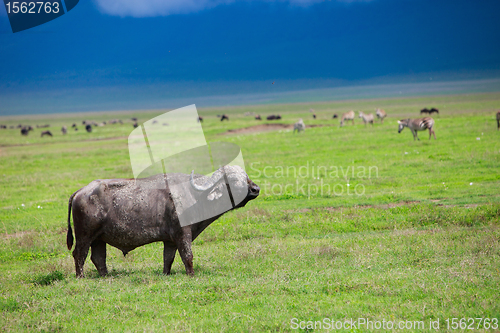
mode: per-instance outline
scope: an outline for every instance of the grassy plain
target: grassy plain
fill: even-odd
[[[500,93],[480,94],[216,108],[200,110],[207,142],[224,141],[240,145],[248,174],[263,189],[260,197],[238,211],[230,212],[214,223],[194,243],[195,278],[188,278],[178,256],[171,276],[162,276],[162,246],[158,242],[135,250],[124,258],[118,250],[108,247],[109,276],[100,279],[88,257],[84,279],[75,279],[73,260],[65,245],[67,201],[71,193],[95,179],[132,177],[126,139],[132,129],[130,116],[145,121],[166,110],[13,117],[0,118],[0,124],[50,124],[54,138],[40,137],[40,128],[23,138],[17,129],[0,130],[0,330],[5,331],[264,331],[292,331],[291,318],[301,321],[343,320],[352,318],[424,321],[424,331],[430,331],[429,320],[440,320],[441,330],[447,330],[445,318],[500,318],[500,228],[500,135],[493,117],[500,104]],[[396,120],[416,116],[421,107],[438,107],[441,115],[435,117],[437,140],[429,141],[427,131],[419,134],[421,141],[414,142],[408,128],[398,135]],[[227,131],[261,124],[244,113],[251,112],[265,116],[279,113],[284,118],[278,123],[291,124],[301,118],[312,127],[297,135],[287,129],[240,134]],[[384,108],[390,116],[381,124],[365,127],[359,118],[342,129],[332,116],[352,109],[373,112],[376,107]],[[85,132],[81,120],[103,121],[115,118],[126,120],[124,125],[97,126],[91,134]],[[59,129],[77,122],[79,131],[62,136]],[[228,114],[230,122],[220,122],[216,114]],[[318,118],[313,120],[309,108],[313,108]]]

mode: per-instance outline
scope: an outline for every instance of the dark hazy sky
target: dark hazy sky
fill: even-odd
[[[4,7],[0,7],[0,91],[40,89],[152,84],[191,80],[204,82],[320,79],[341,80],[363,80],[383,76],[402,76],[422,73],[479,71],[486,73],[500,70],[500,1],[377,0],[367,1],[265,0],[261,1],[199,0],[184,1],[102,0],[82,0],[74,9],[56,20],[19,33],[12,34]]]

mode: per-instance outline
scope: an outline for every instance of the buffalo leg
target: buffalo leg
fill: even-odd
[[[191,247],[192,237],[190,229],[189,231],[183,230],[183,234],[181,240],[177,243],[177,247],[180,255],[184,264],[186,269],[186,273],[191,276],[195,275],[194,274],[193,265],[193,256]]]
[[[97,269],[98,272],[100,276],[104,276],[108,273],[106,265],[106,244],[104,241],[100,240],[94,240],[91,244],[91,259]]]
[[[164,250],[163,255],[164,263],[163,274],[170,275],[172,265],[174,261],[175,255],[175,254],[177,250],[175,247],[168,247],[165,243],[164,245]]]
[[[73,252],[74,262],[75,260],[76,277],[80,278],[83,277],[83,269],[86,258],[87,257],[90,245],[88,242],[81,242],[83,241],[78,242],[78,240],[77,240],[74,251]]]

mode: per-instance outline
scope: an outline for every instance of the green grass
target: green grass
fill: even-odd
[[[500,318],[498,287],[500,283],[500,132],[496,130],[495,110],[500,104],[500,93],[257,106],[203,109],[205,135],[208,142],[225,141],[240,145],[250,178],[262,187],[261,196],[240,210],[228,213],[215,222],[193,244],[196,277],[188,277],[178,256],[171,276],[162,276],[162,244],[145,245],[124,257],[119,250],[108,247],[109,276],[100,278],[88,257],[84,279],[75,279],[73,260],[65,245],[68,196],[95,179],[132,177],[126,138],[132,129],[131,123],[99,127],[89,134],[80,129],[62,137],[58,128],[87,119],[98,121],[136,116],[143,122],[165,110],[130,113],[116,113],[0,118],[0,124],[50,124],[54,138],[39,138],[40,129],[23,138],[17,130],[0,130],[0,322],[1,331],[227,331],[291,331],[291,318],[307,321],[354,318],[424,321],[429,332],[428,321],[440,319],[442,331],[446,329],[445,318],[479,317]],[[295,135],[289,130],[226,135],[226,131],[258,124],[252,117],[244,117],[245,111],[265,115],[279,113],[284,117],[281,123],[292,124],[301,116],[307,125],[323,125]],[[408,129],[398,135],[396,119],[418,117],[419,108],[437,106],[442,114],[434,117],[437,140],[427,140],[427,133],[420,132],[421,141],[414,142]],[[351,109],[372,112],[376,106],[384,108],[390,116],[384,123],[365,128],[357,117],[355,126],[338,127],[338,120],[331,119],[333,113],[340,114]],[[227,113],[231,121],[221,123],[215,115]],[[308,110],[312,107],[319,118],[313,120]],[[358,188],[364,193],[346,192]]]

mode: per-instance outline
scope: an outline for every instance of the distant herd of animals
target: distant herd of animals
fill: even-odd
[[[100,127],[113,124],[123,124],[123,121],[119,119],[113,119],[109,121],[105,121],[98,123],[94,121],[89,121],[85,120],[81,122],[87,132],[91,134],[93,127]],[[34,130],[33,126],[20,124],[16,126],[12,126],[0,125],[0,129],[20,129],[20,133],[24,136],[28,136],[29,132]],[[53,133],[49,130],[45,130],[41,132],[41,137],[48,136],[53,137]],[[61,126],[61,133],[65,136],[68,132],[68,126]],[[131,118],[134,128],[138,127],[137,118]],[[79,131],[77,123],[73,123],[70,128],[71,128],[75,131]],[[36,128],[49,128],[51,124],[46,124],[44,125],[36,125]],[[162,125],[167,125],[166,123]]]
[[[433,127],[435,121],[430,117],[426,117],[415,119],[403,119],[398,121],[398,134],[406,127],[410,129],[415,140],[419,139],[417,135],[417,131],[429,130],[429,140],[432,136],[436,137]],[[373,125],[376,117],[382,124],[388,113],[378,107],[375,111],[375,116],[371,113],[367,114],[359,110],[358,117],[362,119],[366,127],[369,124]],[[99,123],[92,121],[83,120],[82,124],[88,133],[92,132],[93,127],[98,127],[114,124],[123,124],[123,121],[119,119],[113,119],[107,122],[105,121]],[[334,114],[332,118],[335,119],[340,118],[340,127],[343,127],[345,123],[349,121],[353,124],[356,117],[355,112],[352,110],[340,115]],[[32,126],[20,124],[16,126],[8,126],[0,124],[0,129],[12,129],[19,128],[22,136],[27,136],[30,131],[35,131]],[[293,132],[297,131],[299,133],[305,131],[306,126],[302,118],[294,125]],[[420,110],[420,114],[431,114],[435,113],[439,114],[439,110],[435,108],[425,108]],[[278,114],[273,114],[266,117],[267,121],[280,120],[283,118]],[[252,112],[246,112],[244,116],[254,116],[256,120],[262,120],[261,116]],[[497,130],[500,130],[500,111],[497,111],[496,116],[497,126]],[[229,121],[229,116],[225,114],[216,115],[222,121]],[[52,132],[48,130],[41,131],[41,137],[47,136],[52,137]],[[134,117],[130,119],[134,128],[138,128],[138,119]],[[36,125],[36,129],[44,129],[50,127],[49,123],[44,125]],[[68,126],[62,126],[61,131],[64,136],[68,133]],[[74,131],[78,131],[78,127],[76,123],[72,123],[71,127]],[[313,119],[317,119],[313,109],[308,110],[312,115]],[[203,117],[199,116],[197,122],[203,122]],[[163,123],[162,126],[168,126],[168,123]]]

